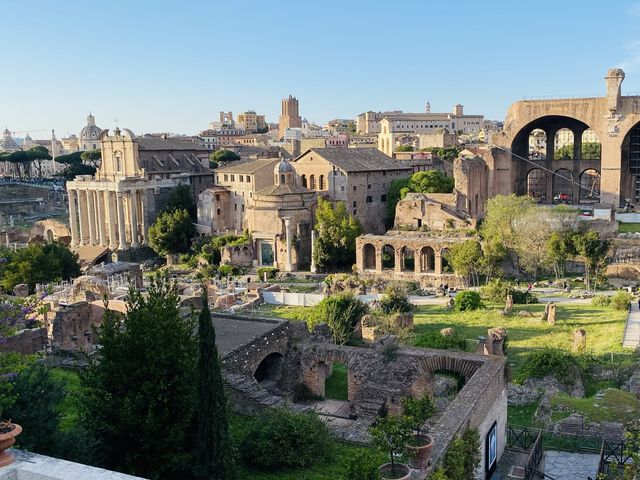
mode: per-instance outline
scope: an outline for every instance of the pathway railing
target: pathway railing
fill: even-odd
[[[539,431],[533,444],[532,449],[529,455],[526,467],[525,468],[525,480],[534,480],[538,478],[544,478],[544,473],[540,477],[540,473],[537,469],[538,465],[539,465],[543,455],[542,442],[542,431]]]

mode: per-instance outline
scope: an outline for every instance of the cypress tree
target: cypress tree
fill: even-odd
[[[197,478],[204,480],[230,480],[234,478],[233,457],[233,450],[229,430],[227,414],[227,402],[223,387],[221,365],[215,341],[215,332],[208,304],[208,296],[203,285],[203,307],[199,317],[199,352],[197,370],[197,411],[196,415],[197,429],[197,444],[198,451],[196,472]]]

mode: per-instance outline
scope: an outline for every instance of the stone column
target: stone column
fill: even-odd
[[[285,271],[290,272],[292,271],[292,249],[291,238],[290,223],[291,217],[284,217],[283,219],[285,224],[286,244],[286,264]]]
[[[137,191],[135,190],[130,192],[129,193],[129,201],[131,224],[131,245],[134,249],[140,246],[139,242],[138,227],[138,212]]]
[[[435,261],[434,269],[434,273],[441,274],[443,273],[442,268],[442,253],[439,251],[434,254],[434,263]]]
[[[117,216],[116,211],[117,211],[112,193],[111,191],[105,192],[106,196],[106,206],[108,214],[109,245],[109,249],[113,251],[117,249],[118,244],[117,239]]]
[[[79,245],[84,245],[88,243],[89,233],[88,218],[86,198],[86,191],[82,190],[77,191],[78,198],[79,220]]]
[[[98,235],[99,245],[103,246],[107,246],[106,234],[105,227],[105,205],[104,200],[105,200],[103,191],[96,191],[97,211],[97,219]]]
[[[317,272],[317,265],[316,265],[314,256],[315,252],[315,245],[316,241],[317,231],[312,229],[311,232],[311,263],[310,270],[313,274]],[[364,269],[364,264],[362,269],[363,271]]]
[[[413,250],[414,258],[414,274],[418,274],[422,273],[422,250],[421,248],[419,249],[415,249]]]
[[[546,172],[546,203],[549,204],[553,203],[553,178],[554,176],[552,172],[555,170],[553,165],[555,152],[555,136],[557,132],[557,128],[556,130],[545,131],[546,139],[546,160],[545,165],[548,170]]]
[[[77,246],[79,243],[79,238],[80,234],[78,226],[78,214],[77,210],[76,201],[77,194],[76,190],[68,190],[69,213],[70,217],[70,226],[72,242],[72,246]]]
[[[146,245],[148,244],[148,228],[149,230],[147,205],[145,201],[146,190],[140,190],[140,201],[142,221],[142,243]]]
[[[403,251],[402,247],[398,248],[394,248],[394,271],[400,273],[402,272],[403,268],[404,258]]]
[[[125,223],[125,215],[123,197],[124,194],[121,192],[116,192],[116,201],[118,224],[118,241],[119,239],[118,249],[124,250],[129,248],[129,242],[127,241]]]
[[[381,273],[383,269],[382,255],[384,246],[375,249],[375,257],[376,255],[375,262],[375,268],[376,272]]]
[[[584,132],[583,128],[578,130],[572,130],[574,138],[573,150],[572,177],[573,181],[572,188],[572,204],[578,204],[580,199],[580,178],[582,154],[582,136]]]
[[[87,195],[88,217],[89,243],[92,245],[96,245],[97,241],[96,230],[96,217],[95,213],[94,190],[87,190],[86,195]]]

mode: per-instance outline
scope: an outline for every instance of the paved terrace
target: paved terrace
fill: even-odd
[[[232,315],[214,313],[212,314],[216,335],[216,344],[222,357],[224,357],[235,350],[249,343],[253,340],[279,327],[283,323],[281,321],[270,319],[239,317],[236,318]]]

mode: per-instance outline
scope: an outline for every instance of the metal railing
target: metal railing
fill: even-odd
[[[532,449],[529,455],[526,467],[525,468],[525,480],[534,480],[538,478],[544,478],[544,474],[540,477],[540,473],[537,469],[538,465],[539,465],[543,455],[542,442],[542,431],[539,431],[533,444]]]

